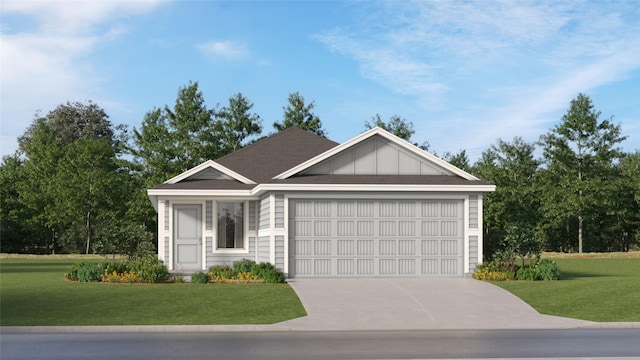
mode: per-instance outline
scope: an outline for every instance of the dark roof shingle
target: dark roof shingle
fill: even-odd
[[[258,183],[268,182],[275,176],[320,154],[340,144],[302,129],[295,127],[291,127],[270,136],[244,148],[214,161]]]

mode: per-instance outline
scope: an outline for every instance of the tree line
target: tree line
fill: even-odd
[[[18,140],[19,151],[3,158],[0,168],[0,236],[2,252],[132,254],[155,251],[156,216],[145,190],[207,160],[219,158],[264,137],[262,118],[252,111],[253,103],[240,93],[231,96],[225,105],[207,106],[196,81],[179,88],[175,104],[151,109],[145,115],[139,128],[114,126],[103,109],[93,102],[62,104],[45,115],[37,114],[33,122]],[[482,179],[497,184],[497,191],[484,197],[485,258],[502,248],[514,229],[540,242],[547,251],[627,251],[638,246],[640,237],[640,151],[625,153],[618,146],[625,138],[620,127],[609,119],[601,120],[588,95],[579,94],[571,103],[560,124],[541,136],[537,143],[528,143],[518,137],[509,142],[499,139],[471,165],[464,150],[442,153],[442,158]],[[272,123],[274,133],[294,125],[322,136],[328,135],[314,111],[315,102],[306,103],[300,93],[291,93],[283,110],[282,120]],[[413,123],[394,114],[386,123],[377,114],[364,124],[365,129],[379,126],[410,142],[415,132]],[[415,146],[429,150],[427,142]]]

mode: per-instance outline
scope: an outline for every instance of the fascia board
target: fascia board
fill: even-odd
[[[496,185],[428,185],[386,184],[382,185],[378,184],[316,184],[312,185],[306,184],[262,184],[257,186],[251,191],[252,195],[257,196],[269,191],[330,191],[339,192],[343,191],[348,192],[492,192],[496,190]]]
[[[387,131],[379,127],[375,127],[357,136],[352,139],[329,150],[290,169],[274,177],[273,179],[285,179],[309,168],[335,155],[340,152],[361,142],[375,135],[379,135],[388,140],[420,157],[432,162],[467,180],[479,180],[478,178],[421,149],[407,141],[394,135]]]
[[[165,197],[172,196],[204,197],[253,197],[252,190],[211,190],[177,189],[148,189],[147,194],[149,197],[154,196],[156,197],[161,196]]]
[[[174,184],[179,182],[189,177],[194,175],[203,170],[210,167],[223,173],[245,184],[255,184],[255,182],[220,164],[212,160],[207,160],[199,165],[180,174],[164,182],[164,184]]]

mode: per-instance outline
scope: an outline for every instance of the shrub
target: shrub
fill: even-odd
[[[130,271],[128,262],[119,260],[107,260],[99,262],[98,266],[100,267],[103,274],[110,274],[114,272],[120,274],[122,274]]]
[[[285,283],[285,277],[283,273],[270,263],[260,263],[258,264],[254,264],[251,269],[251,274],[262,280],[266,283]]]
[[[248,283],[252,281],[259,280],[258,277],[253,274],[249,272],[238,272],[236,276],[238,280],[244,283]]]
[[[78,270],[88,265],[89,265],[89,263],[85,261],[82,262],[74,263],[67,271],[64,275],[66,279],[73,281],[78,281]]]
[[[559,280],[561,275],[560,269],[555,261],[548,259],[542,259],[536,263],[535,266],[536,271],[540,280]]]
[[[518,270],[516,274],[516,280],[522,280],[531,281],[540,280],[539,277],[538,273],[535,268],[529,267],[525,267],[518,269]]]
[[[234,271],[230,266],[226,265],[218,265],[210,268],[208,272],[209,278],[215,282],[225,282],[234,278]]]
[[[487,263],[479,264],[476,268],[476,270],[472,276],[473,278],[478,280],[499,281],[511,280],[515,279],[517,270],[517,266],[512,263],[504,263],[498,260],[494,260]]]
[[[128,271],[123,273],[119,273],[114,271],[110,273],[104,273],[100,276],[101,282],[120,283],[137,283],[141,282],[141,281],[137,274],[132,271]]]
[[[142,282],[156,283],[166,281],[169,279],[169,272],[167,267],[154,255],[148,255],[130,263],[131,269],[136,272],[136,273]]]
[[[209,275],[203,272],[197,272],[191,275],[191,282],[195,284],[205,284],[209,282]]]
[[[100,281],[100,276],[102,272],[99,266],[95,264],[88,263],[78,268],[77,273],[77,277],[78,281],[83,282],[95,282]]]
[[[241,273],[250,273],[253,265],[257,264],[256,263],[255,261],[248,259],[242,259],[241,261],[237,261],[233,263],[233,269],[236,274]]]

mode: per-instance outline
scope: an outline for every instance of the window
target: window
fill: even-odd
[[[217,248],[222,249],[244,249],[244,202],[218,202],[217,215],[218,213],[218,225]]]

